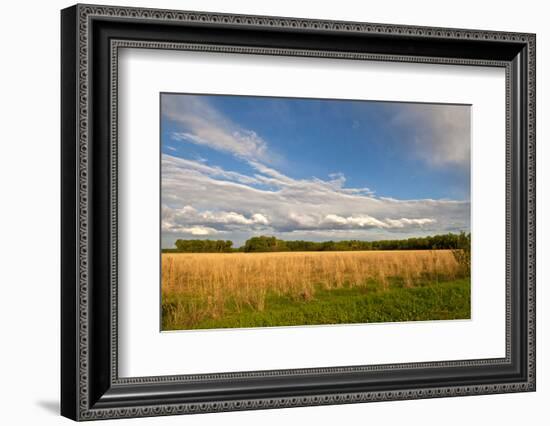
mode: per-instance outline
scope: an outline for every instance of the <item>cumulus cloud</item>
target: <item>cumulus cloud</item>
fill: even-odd
[[[178,234],[188,234],[194,236],[207,236],[217,234],[219,231],[213,228],[201,226],[191,226],[187,227],[178,225],[167,221],[163,221],[163,231],[166,232]]]
[[[294,179],[272,168],[257,162],[254,166],[255,173],[253,177],[229,171],[200,162],[164,154],[162,158],[162,231],[173,238],[177,235],[211,235],[224,232],[229,237],[240,235],[247,239],[251,234],[271,234],[286,238],[298,238],[305,235],[310,239],[337,238],[358,238],[363,239],[387,237],[401,238],[418,232],[431,233],[448,232],[469,229],[469,202],[446,200],[402,200],[378,197],[362,188],[345,188],[345,175],[336,173],[323,180],[318,178],[304,179]]]
[[[456,166],[469,169],[470,161],[471,115],[470,105],[448,105],[414,104],[400,104],[395,110],[393,118],[390,122],[392,126],[399,126],[407,130],[410,134],[410,140],[415,144],[414,151],[423,161],[433,166],[440,167]]]
[[[325,217],[324,223],[328,224],[333,228],[337,226],[350,229],[357,228],[379,228],[383,229],[402,228],[406,226],[421,226],[429,224],[434,224],[437,220],[430,218],[425,218],[411,219],[407,218],[379,220],[368,215],[350,216],[346,217],[330,214]]]
[[[259,213],[255,213],[248,216],[232,211],[215,211],[209,210],[199,211],[190,205],[186,205],[181,208],[173,208],[163,205],[162,210],[162,227],[164,232],[197,235],[211,235],[216,233],[239,228],[245,224],[250,229],[259,229],[269,224],[268,218],[263,214]]]
[[[399,219],[386,219],[386,221],[390,227],[397,228],[403,228],[408,225],[416,225],[421,226],[434,223],[437,221],[434,219],[426,218],[414,219],[404,218]]]

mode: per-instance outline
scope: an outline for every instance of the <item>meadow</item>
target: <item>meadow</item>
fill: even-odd
[[[371,251],[235,253],[162,253],[162,329],[167,330],[356,323],[428,320],[465,319],[470,317],[470,287],[469,266],[462,262],[460,250],[393,250]]]

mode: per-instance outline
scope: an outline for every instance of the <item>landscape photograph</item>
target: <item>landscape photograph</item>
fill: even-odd
[[[455,320],[471,319],[470,153],[470,105],[331,99],[160,93],[161,232],[160,251],[161,331]]]

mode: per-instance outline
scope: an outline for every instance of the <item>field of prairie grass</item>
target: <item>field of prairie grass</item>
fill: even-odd
[[[469,269],[465,268],[456,252],[451,250],[408,250],[402,251],[292,252],[248,253],[162,253],[162,329],[167,330],[354,323],[455,319],[470,318],[470,286]]]

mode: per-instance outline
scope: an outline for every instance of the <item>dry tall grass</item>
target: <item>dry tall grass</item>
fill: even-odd
[[[267,293],[290,297],[296,300],[306,301],[313,298],[316,288],[333,289],[348,286],[363,286],[368,282],[377,281],[382,288],[388,288],[392,279],[399,278],[404,285],[411,287],[422,281],[453,280],[461,274],[461,268],[451,250],[418,251],[361,251],[339,252],[286,252],[264,253],[187,253],[162,255],[162,300],[178,300],[177,304],[164,307],[175,322],[192,324],[207,318],[220,318],[228,306],[237,311],[246,306],[263,312]]]

